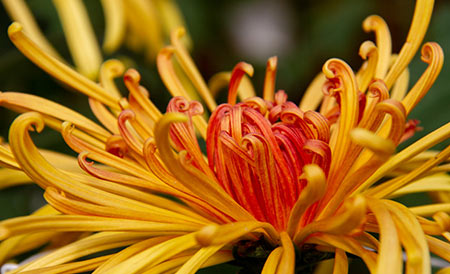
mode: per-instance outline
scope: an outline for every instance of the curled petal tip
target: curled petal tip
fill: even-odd
[[[17,33],[22,31],[23,27],[20,23],[16,22],[13,22],[8,28],[8,34],[10,37]]]
[[[366,60],[368,56],[369,56],[374,53],[377,49],[377,48],[373,42],[371,41],[366,41],[362,43],[359,50],[359,54],[363,60]]]
[[[254,73],[254,69],[253,66],[247,63],[243,62],[239,63],[241,64],[240,66],[243,71],[248,75],[251,77],[252,77]]]
[[[119,60],[115,59],[108,59],[110,60],[106,60],[102,65],[102,67],[106,67],[107,68],[116,75],[120,75],[124,72],[125,68],[124,64]]]
[[[323,72],[327,78],[335,78],[337,73],[337,67],[341,66],[346,63],[340,59],[336,58],[332,58],[328,60],[327,60],[323,66]]]
[[[421,60],[427,64],[431,63],[432,59],[435,58],[439,58],[443,60],[444,56],[443,51],[439,44],[435,42],[427,42],[422,46],[421,53]]]
[[[380,23],[384,21],[380,16],[376,15],[370,15],[364,20],[362,25],[363,29],[365,32],[369,32],[375,29]]]
[[[13,123],[14,124],[28,124],[28,130],[34,131],[35,129],[39,134],[44,128],[45,124],[43,118],[40,113],[34,112],[28,112],[23,114],[22,114],[15,119]]]
[[[134,83],[139,83],[141,76],[138,71],[132,68],[129,68],[125,73],[124,77],[124,81],[132,81]]]

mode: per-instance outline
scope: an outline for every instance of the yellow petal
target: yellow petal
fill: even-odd
[[[78,273],[90,271],[96,268],[100,265],[104,263],[104,262],[113,255],[103,255],[105,256],[100,256],[90,259],[69,263],[55,266],[45,267],[35,270],[24,271],[19,273],[26,274],[37,274],[44,273],[48,274],[71,273]]]
[[[299,107],[302,111],[312,110],[316,110],[324,97],[322,89],[326,79],[325,75],[321,72],[313,79],[313,80],[309,85],[304,94],[300,102]]]
[[[14,44],[27,58],[49,74],[56,79],[66,84],[76,90],[87,95],[88,96],[96,99],[114,109],[119,109],[118,103],[119,99],[109,94],[99,85],[73,70],[73,69],[44,52],[22,31],[22,26],[17,22],[10,25],[8,29],[8,34],[11,40]]]
[[[116,265],[145,250],[160,243],[173,238],[173,236],[161,236],[159,237],[155,237],[145,240],[141,241],[126,248],[120,251],[115,254],[93,272],[93,274],[108,273],[109,269],[113,268]]]
[[[135,232],[102,232],[87,237],[73,243],[66,245],[23,266],[19,267],[16,271],[22,271],[42,268],[45,267],[53,266],[69,262],[82,257],[102,251],[109,250],[114,248],[126,246],[145,239],[148,238],[149,233]]]
[[[96,216],[56,215],[58,216],[29,216],[13,218],[0,222],[0,238],[3,239],[13,236],[32,232],[55,231],[116,231],[153,232],[155,236],[175,234],[180,234],[186,232],[191,232],[198,229],[199,225],[183,225],[125,219],[107,218]]]
[[[56,58],[61,59],[59,55],[56,51],[51,45],[42,33],[30,10],[29,9],[24,0],[2,0],[3,5],[8,13],[14,21],[20,22],[24,26],[25,30],[31,38],[34,41],[44,50]]]
[[[168,240],[162,243],[149,248],[135,255],[112,268],[107,272],[110,274],[128,273],[130,274],[137,273],[141,270],[146,267],[151,267],[159,263],[171,258],[181,252],[196,247],[195,233],[190,233],[179,237]]]
[[[204,263],[218,251],[224,246],[222,245],[218,245],[214,246],[211,246],[202,248],[195,253],[176,273],[179,274],[193,274],[197,272],[197,270],[201,268]]]
[[[378,251],[377,266],[377,273],[381,274],[388,273],[402,273],[403,260],[401,254],[401,247],[395,224],[387,208],[382,203],[375,199],[367,199],[368,206],[375,216],[379,226],[380,244]]]
[[[429,248],[426,241],[425,234],[415,216],[409,209],[402,205],[393,201],[387,200],[383,200],[392,215],[398,231],[400,231],[399,236],[401,242],[404,247],[407,256],[406,265],[406,272],[427,274],[431,273]]]
[[[374,78],[379,79],[383,79],[385,76],[390,64],[391,52],[392,48],[390,32],[388,27],[386,23],[380,16],[373,15],[366,18],[363,23],[363,29],[367,32],[374,31],[376,36],[376,45],[378,49],[378,58]]]
[[[218,106],[211,94],[203,78],[194,63],[187,50],[184,46],[180,39],[186,32],[184,28],[178,28],[172,32],[171,37],[171,42],[174,48],[177,59],[186,74],[196,88],[201,97],[211,112]]]
[[[0,168],[0,189],[8,188],[8,187],[20,185],[25,184],[32,183],[32,180],[23,172],[19,170],[17,170],[6,168]]]
[[[281,254],[281,258],[277,268],[277,274],[294,274],[295,270],[295,252],[293,243],[291,239],[286,232],[282,232],[280,233],[281,245],[283,249],[283,253]]]
[[[336,249],[335,254],[334,265],[333,270],[333,274],[347,274],[348,272],[348,260],[344,250],[338,249]],[[384,273],[382,272],[377,272],[380,273]]]
[[[296,244],[300,245],[310,235],[317,232],[322,232],[334,234],[351,234],[356,232],[361,229],[361,226],[365,219],[367,207],[366,206],[366,199],[360,195],[355,197],[355,199],[350,199],[345,201],[338,212],[334,216],[321,219],[310,223],[298,231],[293,239]]]
[[[127,21],[129,27],[136,36],[142,41],[144,41],[146,55],[149,60],[153,60],[157,53],[163,46],[160,23],[158,19],[158,15],[153,1],[137,0],[128,0],[124,1]]]
[[[103,50],[109,54],[113,52],[119,48],[124,38],[126,26],[124,9],[123,6],[124,5],[123,0],[102,0],[101,2],[105,16],[105,31],[103,45]]]
[[[57,12],[61,21],[68,45],[70,51],[75,65],[80,73],[92,79],[96,79],[102,62],[102,58],[98,44],[85,7],[81,0],[53,0]]]
[[[408,35],[404,44],[401,50],[398,57],[395,62],[390,69],[384,80],[389,89],[394,84],[398,77],[407,66],[415,54],[421,43],[423,39],[427,29],[430,21],[434,3],[434,0],[418,0],[415,7],[414,14]]]
[[[268,257],[266,261],[262,270],[261,274],[275,274],[281,258],[283,253],[283,247],[278,247],[272,251]]]
[[[398,189],[406,185],[426,172],[446,159],[450,156],[450,145],[442,151],[434,158],[430,159],[412,171],[400,177],[397,177],[381,184],[367,191],[367,194],[378,198],[386,196]]]
[[[235,241],[241,237],[246,236],[252,238],[254,237],[249,234],[261,229],[265,231],[267,235],[266,239],[270,242],[275,244],[279,242],[279,237],[278,232],[274,229],[272,225],[268,223],[262,222],[252,221],[254,222],[235,222],[223,225],[209,225],[204,227],[200,230],[196,236],[196,239],[200,245],[205,246],[217,245],[226,244]]]
[[[316,165],[306,165],[303,169],[303,174],[307,181],[306,185],[303,189],[299,196],[290,213],[287,229],[288,234],[293,237],[297,231],[299,224],[301,218],[310,205],[315,202],[322,197],[325,192],[326,188],[326,178],[324,173],[322,169]]]
[[[111,134],[103,128],[80,114],[68,108],[49,100],[31,94],[12,92],[0,92],[0,104],[9,108],[15,109],[19,108],[21,112],[32,111],[36,111],[58,119],[62,121],[69,121],[73,123],[78,127],[93,135],[106,140]]]
[[[368,60],[366,65],[358,72],[357,76],[359,92],[360,91],[364,93],[372,80],[375,79],[374,76],[377,68],[379,55],[377,47],[373,43],[372,41],[366,41],[361,44],[360,48],[359,53],[363,60]]]
[[[359,193],[372,185],[379,180],[388,172],[394,169],[399,166],[408,159],[410,159],[429,148],[449,138],[450,136],[450,123],[447,124],[429,134],[408,147],[395,155],[388,160],[380,167],[362,184],[358,188],[352,195]]]

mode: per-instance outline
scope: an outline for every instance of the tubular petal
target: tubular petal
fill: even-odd
[[[11,16],[13,20],[18,22],[23,25],[26,31],[30,36],[32,40],[36,42],[41,48],[56,58],[61,59],[59,55],[56,51],[51,45],[42,33],[30,10],[24,0],[2,0],[3,5],[10,16]]]
[[[336,249],[335,254],[334,265],[333,270],[333,274],[347,274],[348,272],[348,259],[345,252],[341,249]],[[384,272],[380,272],[378,273],[382,273]]]
[[[163,23],[162,24],[166,35],[169,37],[173,30],[186,25],[184,20],[183,15],[178,6],[176,1],[172,0],[158,0],[154,1],[157,8],[160,19]],[[188,33],[185,33],[181,40],[188,50],[192,47],[192,40]]]
[[[431,252],[435,254],[449,262],[450,262],[450,245],[449,243],[439,239],[432,236],[426,235],[426,240]]]
[[[158,109],[151,101],[148,94],[143,94],[143,87],[139,85],[140,79],[140,75],[137,71],[133,69],[129,69],[124,76],[124,81],[129,91],[131,96],[136,100],[139,105],[152,120],[155,121],[159,119],[162,115]]]
[[[395,62],[391,67],[389,71],[384,80],[388,88],[390,89],[397,79],[398,77],[407,66],[417,51],[423,39],[427,29],[430,21],[434,3],[434,0],[418,0],[415,7],[414,14],[408,35],[404,44],[400,52],[398,57]]]
[[[172,46],[167,46],[160,51],[157,57],[157,66],[159,74],[165,85],[169,91],[174,97],[179,96],[183,97],[190,101],[193,100],[192,99],[184,88],[175,72],[171,58],[176,49]],[[205,140],[206,136],[207,123],[203,117],[199,116],[193,119],[193,121],[200,133]]]
[[[334,247],[333,250],[337,248],[341,249],[346,252],[357,255],[359,257],[363,260],[371,273],[375,273],[376,267],[376,257],[377,255],[373,252],[365,248],[357,241],[353,237],[342,235],[335,235],[323,233],[317,233],[308,238],[307,243],[311,243]]]
[[[179,62],[187,76],[188,76],[192,83],[195,87],[209,109],[212,112],[217,106],[217,105],[208,88],[203,78],[194,63],[188,52],[184,46],[180,39],[186,32],[184,28],[180,27],[171,32],[171,42],[175,50],[175,53]]]
[[[78,73],[66,65],[43,51],[22,31],[22,27],[19,23],[15,22],[8,29],[8,34],[11,40],[20,51],[30,60],[53,77],[66,84],[76,90],[105,104],[113,109],[119,109],[118,98],[114,97],[104,90],[101,86]],[[97,73],[100,66],[98,63]]]
[[[387,208],[380,202],[374,199],[367,198],[368,206],[369,208],[374,214],[378,223],[380,239],[380,245],[378,250],[377,267],[377,273],[381,274],[388,273],[402,273],[403,261],[401,255],[401,248],[400,241],[397,234],[397,229],[393,220]]]
[[[315,202],[321,198],[324,194],[326,189],[326,180],[325,175],[321,168],[316,165],[307,165],[303,167],[304,176],[308,182],[301,192],[299,197],[294,206],[291,210],[288,224],[287,228],[287,232],[292,238],[297,231],[301,219],[306,210]]]
[[[425,217],[429,217],[439,212],[449,212],[450,214],[450,203],[436,203],[434,204],[421,206],[411,207],[409,208],[414,214]]]
[[[208,82],[208,86],[211,93],[214,98],[221,89],[228,86],[231,78],[231,72],[219,72],[211,77]],[[256,96],[253,85],[248,76],[244,75],[238,87],[238,95],[241,101],[243,101],[248,98],[251,98]]]
[[[283,253],[283,247],[278,247],[272,251],[268,257],[266,261],[262,270],[261,274],[275,274],[277,270],[279,264]]]
[[[99,256],[94,258],[65,264],[61,264],[56,266],[44,267],[34,270],[24,271],[19,272],[25,274],[37,274],[44,273],[48,274],[71,273],[78,273],[87,272],[95,269],[109,259],[113,255],[105,255],[103,256]]]
[[[251,77],[252,76],[254,71],[253,67],[249,64],[244,62],[240,62],[234,67],[232,72],[231,75],[229,87],[228,92],[228,101],[227,99],[228,104],[233,105],[236,103],[237,93],[242,77],[246,74],[250,76]]]
[[[150,268],[141,274],[148,274],[171,273],[175,273],[178,266],[179,266],[186,262],[193,255],[188,255],[186,256],[180,256],[176,258],[170,259],[153,267]],[[233,260],[234,258],[230,251],[220,251],[209,257],[203,264],[201,268],[216,265],[228,262]]]
[[[8,168],[0,168],[0,189],[4,189],[9,187],[32,183],[31,179],[23,172],[19,170],[16,170]]]
[[[355,128],[350,132],[350,136],[353,142],[366,148],[367,148],[384,158],[390,157],[395,151],[395,145],[391,140],[380,137],[368,130],[360,128]]]
[[[425,44],[422,48],[422,52],[421,60],[428,64],[428,66],[426,70],[410,91],[403,99],[402,102],[405,108],[408,115],[411,111],[417,104],[425,95],[434,83],[442,68],[444,59],[443,50],[438,44],[433,42],[430,42]]]
[[[117,156],[106,151],[102,148],[95,147],[89,144],[84,142],[72,134],[73,126],[69,123],[63,123],[62,128],[62,135],[65,141],[72,149],[78,153],[85,151],[89,151],[89,158],[102,163],[108,166],[116,168],[125,172],[141,178],[146,179],[151,181],[158,180],[156,176],[143,167],[139,165],[135,162],[128,159],[123,159]]]
[[[46,267],[53,266],[69,262],[81,257],[114,248],[126,246],[147,238],[150,233],[136,232],[100,232],[64,246],[23,266],[19,267],[14,273]]]
[[[294,246],[291,239],[286,232],[281,232],[280,235],[281,245],[283,249],[283,253],[281,254],[281,258],[277,268],[277,274],[294,274],[295,270],[295,253]]]
[[[185,225],[153,222],[125,219],[107,218],[96,216],[56,215],[58,216],[33,216],[17,217],[0,222],[0,238],[4,239],[8,237],[32,232],[57,231],[123,231],[146,232],[158,234],[162,235],[179,234],[186,232],[191,232],[198,229],[198,225]]]
[[[120,76],[124,73],[125,69],[124,64],[120,61],[116,59],[106,60],[100,67],[99,80],[101,85],[105,90],[107,92],[116,98],[120,98],[122,97],[119,90],[115,84],[113,79]]]
[[[383,79],[385,76],[390,64],[392,46],[390,32],[388,27],[385,21],[381,17],[373,15],[366,18],[363,23],[363,29],[367,32],[374,31],[376,38],[376,43],[378,50],[378,59],[374,76],[374,78],[379,79]]]
[[[357,74],[359,91],[364,93],[372,80],[375,79],[374,75],[376,72],[379,56],[378,49],[372,41],[366,41],[361,44],[360,48],[359,53],[363,60],[367,60],[368,57],[367,65]]]
[[[101,124],[114,134],[119,134],[119,130],[117,124],[117,120],[116,118],[102,103],[95,99],[89,98],[89,104],[90,108],[95,116],[100,122]]]
[[[98,78],[97,77],[102,60],[101,54],[86,10],[81,0],[53,0],[53,2],[60,18],[72,57],[75,64],[80,73],[92,79]]]
[[[383,177],[386,173],[394,169],[400,165],[406,160],[411,158],[415,156],[438,143],[442,142],[450,137],[450,123],[447,124],[429,134],[392,157],[388,160],[371,175],[365,182],[360,185],[356,191],[354,191],[352,195],[354,195],[368,188]]]
[[[80,114],[72,110],[54,102],[40,97],[29,94],[13,92],[0,92],[0,104],[9,108],[19,108],[25,111],[36,111],[45,114],[63,121],[70,121],[82,129],[94,136],[102,136],[99,138],[108,138],[111,134],[103,128]]]
[[[277,65],[277,57],[275,56],[270,58],[269,58],[267,62],[265,78],[264,82],[263,99],[267,101],[273,101],[274,99],[275,84]]]
[[[93,274],[103,274],[108,273],[108,271],[116,265],[145,250],[151,247],[173,238],[173,236],[161,236],[159,237],[155,237],[141,241],[126,248],[119,252],[115,254],[93,272]]]
[[[439,153],[436,157],[429,160],[417,168],[403,176],[392,179],[377,186],[368,190],[366,194],[379,198],[384,197],[406,185],[426,172],[446,159],[450,156],[450,146],[447,146],[444,150]]]
[[[341,112],[337,129],[332,135],[330,143],[330,147],[332,151],[333,158],[331,164],[329,176],[331,179],[328,183],[328,188],[324,198],[326,202],[335,192],[338,187],[338,182],[344,177],[345,173],[341,168],[346,165],[342,163],[347,160],[345,157],[351,143],[348,137],[349,132],[357,125],[359,109],[358,104],[357,87],[355,78],[353,72],[349,66],[342,61],[337,59],[331,59],[326,62],[323,68],[323,72],[333,86],[329,88],[331,95],[337,95],[340,99],[340,108]]]
[[[197,251],[176,273],[179,274],[193,274],[197,272],[197,270],[201,268],[204,263],[223,247],[223,245],[217,245],[215,246],[211,246],[202,248]]]
[[[125,14],[123,8],[123,0],[100,0],[104,11],[105,17],[105,32],[103,44],[103,50],[107,53],[111,53],[119,48],[124,38],[125,34],[126,25],[125,18]]]
[[[392,89],[391,90],[391,98],[400,101],[404,98],[406,94],[408,89],[410,76],[409,70],[410,69],[406,68],[404,70],[399,76]]]
[[[327,80],[324,74],[325,73],[320,72],[313,80],[309,85],[301,99],[299,106],[300,109],[304,111],[311,110],[316,110],[320,104],[323,100],[324,94],[323,96],[322,88],[326,81]]]
[[[450,192],[450,176],[444,173],[445,174],[437,174],[429,176],[415,180],[403,187],[390,194],[388,197],[391,198],[401,196],[412,193],[426,192],[439,191],[446,192]]]
[[[128,11],[126,15],[126,19],[128,20],[129,26],[133,33],[137,34],[140,41],[144,41],[146,55],[149,60],[153,60],[157,53],[163,46],[160,23],[158,19],[158,15],[153,1],[137,0],[128,0],[124,2],[125,4],[125,10]]]
[[[28,113],[20,116],[12,123],[10,134],[11,146],[13,153],[25,172],[37,183],[44,189],[49,186],[53,186],[67,193],[91,202],[95,204],[126,209],[139,210],[149,213],[161,213],[169,218],[172,217],[176,220],[181,220],[186,218],[186,216],[156,207],[143,202],[128,198],[97,188],[94,186],[83,183],[83,180],[92,181],[93,178],[74,177],[74,175],[69,175],[57,169],[48,163],[40,154],[32,142],[28,132],[29,129],[33,124],[38,132],[43,129],[43,122],[36,113]]]
[[[122,262],[118,264],[109,270],[108,273],[112,274],[127,273],[133,274],[138,272],[146,267],[151,267],[172,257],[183,251],[196,247],[197,244],[195,240],[195,233],[191,233],[175,238],[171,239],[149,248]]]
[[[267,239],[271,242],[276,244],[279,240],[278,232],[274,229],[272,225],[268,223],[260,222],[252,221],[254,222],[239,222],[231,223],[219,226],[215,225],[210,225],[206,226],[200,230],[196,236],[196,239],[200,245],[205,246],[220,245],[229,243],[258,230],[262,229],[266,232],[269,237]]]
[[[4,146],[0,143],[0,166],[12,169],[20,169],[20,167],[14,158],[14,157],[10,149]]]
[[[404,248],[408,259],[406,262],[406,272],[427,274],[431,273],[430,255],[424,232],[421,227],[415,215],[406,207],[400,204],[390,200],[383,200],[383,201],[392,215],[398,231],[402,231],[399,235],[400,240]]]
[[[297,245],[301,245],[307,237],[314,233],[320,232],[334,234],[351,234],[356,233],[359,231],[366,218],[367,205],[365,197],[358,195],[353,199],[349,199],[344,202],[341,208],[334,216],[314,221],[310,223],[296,233],[293,240]]]

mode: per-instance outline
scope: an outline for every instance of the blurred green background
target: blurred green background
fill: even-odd
[[[256,90],[261,94],[266,59],[274,55],[279,56],[276,88],[286,90],[291,101],[298,102],[309,83],[320,70],[324,62],[331,57],[337,57],[346,61],[356,70],[362,62],[358,54],[359,46],[363,41],[374,38],[372,33],[364,33],[361,27],[362,22],[368,15],[377,14],[383,17],[389,25],[393,41],[393,52],[399,51],[407,35],[414,8],[414,1],[398,0],[379,0],[363,1],[359,0],[289,1],[222,0],[218,1],[198,0],[180,1],[178,3],[186,21],[187,27],[194,43],[192,51],[193,58],[206,80],[219,71],[231,70],[238,61],[250,62],[256,68],[253,80]],[[6,35],[10,20],[1,6],[0,11],[0,91],[20,91],[39,95],[70,107],[95,120],[90,112],[84,96],[64,89],[24,57],[13,46]],[[434,86],[408,118],[419,119],[424,130],[416,135],[411,142],[449,121],[450,115],[450,65],[444,62],[444,67]],[[0,219],[26,214],[42,202],[40,190],[34,186],[7,189],[0,192]],[[65,59],[71,60],[57,15],[50,0],[29,0],[28,3],[46,36]],[[106,57],[128,58],[143,76],[142,84],[150,90],[152,99],[163,110],[170,97],[157,74],[155,64],[143,61],[142,55],[123,48],[118,53]],[[436,1],[432,20],[425,41],[437,41],[442,47],[446,55],[450,49],[450,1]],[[58,134],[50,130],[45,130],[34,138],[39,146],[71,153]],[[85,0],[93,26],[100,42],[103,36],[104,20],[99,0]],[[7,138],[9,124],[18,114],[0,108],[0,136]],[[426,67],[416,55],[410,66],[411,77],[410,85],[414,84]],[[448,141],[437,148],[448,145]]]

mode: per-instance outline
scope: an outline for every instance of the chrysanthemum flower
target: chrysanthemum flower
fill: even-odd
[[[176,4],[171,0],[126,0],[101,0],[105,19],[105,27],[102,48],[106,54],[110,54],[117,50],[124,41],[131,49],[144,52],[149,60],[153,60],[174,28],[184,26],[184,22]],[[103,58],[84,4],[81,0],[54,0],[53,4],[61,21],[69,49],[75,66],[80,73],[93,79],[97,77]],[[36,44],[43,50],[54,57],[62,59],[56,49],[50,44],[42,33],[31,11],[24,0],[2,0],[3,5],[13,20],[22,24],[25,31]],[[184,39],[184,43],[191,44],[190,39],[187,35]]]
[[[418,0],[408,38],[398,55],[392,54],[389,30],[380,16],[370,16],[363,22],[364,30],[375,32],[376,42],[364,42],[359,53],[366,60],[356,74],[343,60],[331,59],[324,64],[322,73],[314,80],[299,106],[289,101],[284,91],[274,91],[277,58],[269,58],[262,97],[256,97],[245,74],[252,75],[253,68],[247,63],[238,63],[231,73],[220,73],[206,84],[180,40],[184,30],[174,31],[170,45],[159,52],[157,62],[161,77],[173,97],[163,115],[149,99],[149,92],[139,84],[140,76],[136,70],[125,71],[120,61],[110,60],[102,65],[99,84],[89,80],[41,50],[23,31],[17,22],[9,27],[10,38],[27,57],[58,80],[88,96],[92,110],[103,126],[98,125],[70,109],[36,96],[12,92],[0,92],[0,104],[23,113],[10,127],[9,144],[0,146],[1,165],[23,172],[44,189],[48,205],[29,216],[10,219],[0,222],[0,258],[4,260],[46,244],[46,252],[8,273],[75,273],[92,270],[96,273],[193,273],[200,268],[234,260],[245,261],[255,257],[264,258],[262,273],[292,273],[305,267],[302,263],[303,255],[312,250],[334,254],[333,273],[346,273],[348,269],[348,254],[361,258],[371,273],[401,273],[404,267],[408,273],[431,273],[430,252],[450,262],[450,230],[449,203],[440,203],[409,208],[391,199],[406,193],[449,190],[448,164],[441,164],[450,158],[450,146],[440,152],[426,151],[450,137],[450,124],[445,125],[399,152],[394,152],[399,143],[414,134],[416,123],[407,121],[407,116],[427,92],[437,77],[443,64],[443,52],[437,43],[429,42],[422,46],[422,59],[429,65],[417,83],[407,93],[408,65],[422,42],[432,11],[432,1]],[[76,170],[70,160],[61,155],[37,149],[28,132],[32,130],[41,131],[46,125],[60,131],[67,144],[78,153],[78,164],[86,173]],[[174,55],[211,114],[207,122],[202,104],[191,99],[174,67]],[[228,84],[228,102],[218,106],[212,94],[224,84]],[[124,74],[123,78],[129,93],[128,98],[121,98],[113,79]],[[199,141],[206,142],[206,153]]]

